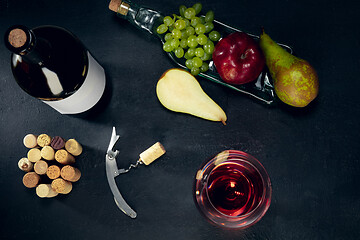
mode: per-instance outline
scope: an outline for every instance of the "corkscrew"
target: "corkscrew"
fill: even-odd
[[[107,178],[109,185],[114,197],[115,202],[119,209],[123,211],[127,215],[132,218],[136,218],[137,214],[127,203],[124,199],[119,190],[116,184],[115,177],[121,174],[127,173],[132,169],[137,167],[143,164],[148,165],[164,154],[166,152],[164,148],[160,142],[155,143],[155,144],[140,154],[140,157],[135,164],[129,164],[131,165],[127,168],[118,169],[117,165],[116,158],[119,154],[119,150],[114,150],[115,145],[121,136],[116,134],[116,130],[114,126],[112,132],[112,133],[109,145],[107,150],[106,157],[106,172]]]

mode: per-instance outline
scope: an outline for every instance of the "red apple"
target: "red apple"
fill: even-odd
[[[247,34],[242,32],[235,32],[220,40],[216,45],[213,54],[213,58],[214,64],[223,81],[232,84],[244,84],[255,80],[262,71],[265,65],[265,60],[262,52],[257,42]]]

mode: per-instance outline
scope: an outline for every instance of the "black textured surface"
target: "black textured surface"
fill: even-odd
[[[155,83],[164,71],[175,66],[162,51],[159,41],[118,18],[108,10],[108,1],[82,0],[68,0],[0,1],[0,30],[1,36],[10,25],[23,24],[32,27],[49,24],[65,27],[77,35],[105,69],[110,88],[108,101],[97,114],[85,117],[61,115],[46,105],[24,93],[15,82],[10,69],[10,52],[0,43],[0,144],[1,148],[0,175],[1,196],[0,210],[1,216],[0,239],[223,239],[358,239],[360,214],[359,173],[359,115],[360,35],[357,26],[359,3],[352,1],[235,1],[203,1],[204,8],[215,10],[216,19],[253,33],[259,33],[262,25],[274,40],[291,45],[297,55],[309,61],[318,72],[320,83],[320,94],[316,101],[305,109],[298,110],[280,106],[270,108],[199,77],[199,81],[206,93],[224,109],[228,117],[227,126],[183,114],[171,112],[162,107],[155,94]],[[257,157],[267,169],[273,184],[272,204],[263,219],[254,226],[243,231],[230,231],[214,227],[204,220],[195,207],[192,197],[193,177],[199,165],[209,157],[225,149],[243,150]],[[23,174],[17,167],[17,161],[27,153],[21,139],[28,133],[56,135],[66,138],[75,138],[84,146],[84,152],[76,163],[83,175],[70,194],[52,199],[39,199],[33,189],[26,189],[21,182]],[[118,185],[126,200],[139,213],[135,221],[125,215],[116,207],[106,180],[104,159],[113,125],[122,136],[117,146],[121,153],[118,162],[119,167],[125,167],[137,160],[138,154],[159,140],[167,150],[167,154],[149,166],[143,166],[117,178]],[[177,11],[180,1],[138,0],[138,4],[148,6],[166,13]],[[192,5],[196,1],[183,1],[187,6]]]

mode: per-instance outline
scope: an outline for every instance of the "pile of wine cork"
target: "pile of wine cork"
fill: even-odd
[[[23,177],[23,183],[26,188],[36,188],[36,194],[41,198],[49,198],[57,196],[59,194],[67,194],[71,192],[73,186],[72,184],[80,179],[81,173],[79,169],[74,166],[75,162],[75,157],[79,156],[82,152],[82,146],[74,139],[65,140],[64,138],[58,136],[52,137],[46,134],[35,135],[33,134],[27,134],[23,140],[24,145],[28,148],[27,156],[20,159],[18,163],[18,167],[27,173]]]

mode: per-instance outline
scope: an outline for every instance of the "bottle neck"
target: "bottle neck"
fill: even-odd
[[[128,0],[124,1],[122,1],[116,11],[118,16],[124,18],[137,27],[146,31],[152,34],[156,34],[156,29],[162,19],[162,16],[160,12],[147,8],[139,6],[135,4]]]
[[[44,39],[36,37],[33,31],[24,26],[20,25],[16,25],[9,28],[5,35],[5,44],[8,49],[15,54],[19,55],[28,62],[35,64],[37,64],[41,66],[45,64],[49,58],[50,52],[50,44]]]

